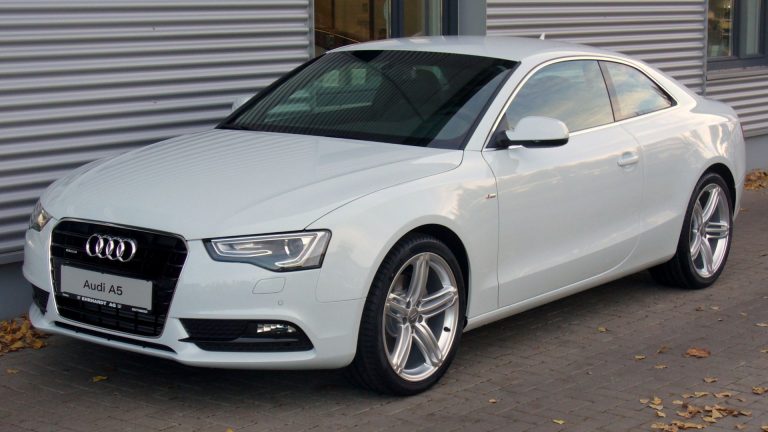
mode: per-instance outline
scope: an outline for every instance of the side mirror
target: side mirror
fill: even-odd
[[[496,147],[505,148],[513,146],[519,146],[535,148],[540,147],[552,147],[561,146],[567,143],[569,139],[569,132],[567,127],[562,121],[552,118],[547,117],[529,116],[521,119],[514,129],[500,132],[496,139]]]
[[[240,95],[235,98],[235,99],[232,104],[230,113],[235,111],[241,106],[254,96],[255,95]]]

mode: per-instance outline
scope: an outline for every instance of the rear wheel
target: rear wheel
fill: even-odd
[[[349,368],[350,375],[361,384],[378,392],[405,395],[418,393],[427,389],[437,382],[450,365],[459,343],[464,322],[465,292],[461,270],[455,257],[445,244],[430,236],[416,234],[407,237],[397,244],[387,256],[378,271],[365,305],[360,329],[356,356]]]
[[[732,236],[732,199],[725,181],[718,174],[710,173],[702,177],[697,185],[688,206],[676,254],[671,260],[651,269],[652,276],[660,283],[688,288],[704,288],[715,282],[723,270],[729,253]]]

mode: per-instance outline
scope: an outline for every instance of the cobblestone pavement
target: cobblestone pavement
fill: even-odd
[[[162,360],[100,347],[62,337],[51,337],[47,348],[37,351],[27,350],[0,357],[0,431],[227,431],[379,430],[482,431],[650,431],[652,423],[684,420],[675,413],[684,409],[673,400],[691,401],[700,406],[716,404],[751,411],[751,416],[720,418],[706,430],[735,430],[737,424],[745,424],[747,431],[760,431],[768,422],[768,394],[753,394],[753,387],[768,387],[768,351],[768,328],[756,325],[768,321],[768,192],[747,192],[735,231],[735,240],[727,268],[718,283],[707,290],[689,291],[658,286],[643,272],[467,333],[455,362],[440,384],[425,394],[407,398],[392,398],[369,393],[350,385],[339,371],[279,372],[197,369]],[[656,411],[638,400],[661,397],[665,418],[657,417]],[[708,348],[712,356],[700,359],[683,356],[689,347]],[[683,398],[683,393],[710,392],[699,398]],[[109,377],[104,382],[91,382],[96,374]],[[715,398],[714,392],[731,392],[731,397]],[[717,377],[717,382],[705,383],[704,377]]]

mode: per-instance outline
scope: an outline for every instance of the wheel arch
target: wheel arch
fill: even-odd
[[[737,191],[734,177],[730,169],[723,163],[717,162],[708,167],[704,172],[700,178],[708,174],[713,173],[717,174],[724,179],[728,187],[731,199],[731,209],[732,213],[735,213],[735,207],[737,199]]]
[[[459,236],[451,229],[443,225],[433,223],[419,226],[411,230],[399,239],[396,243],[409,234],[418,233],[429,235],[436,238],[444,243],[454,254],[461,268],[462,276],[466,292],[465,293],[467,301],[469,301],[470,285],[470,274],[469,257],[463,242]]]

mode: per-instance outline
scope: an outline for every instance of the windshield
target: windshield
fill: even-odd
[[[261,93],[218,127],[229,129],[239,129],[367,140],[379,142],[454,149],[462,148],[474,125],[501,84],[517,63],[511,61],[477,56],[429,52],[366,50],[329,53],[305,65]]]

